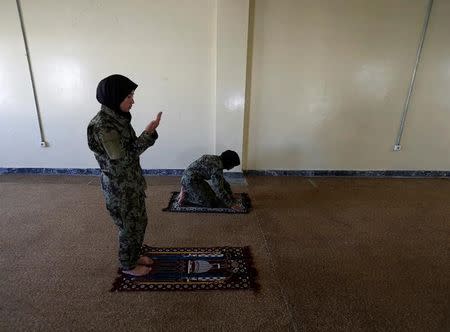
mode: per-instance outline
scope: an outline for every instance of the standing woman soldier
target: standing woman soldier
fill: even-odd
[[[100,81],[97,88],[96,98],[101,104],[101,109],[88,125],[87,132],[89,148],[93,151],[101,170],[101,186],[105,199],[107,209],[119,230],[119,261],[122,272],[134,276],[141,276],[150,273],[152,261],[149,257],[139,255],[144,237],[147,224],[147,217],[145,203],[145,194],[146,184],[140,164],[140,155],[149,147],[153,145],[158,137],[156,129],[159,125],[162,112],[158,113],[157,118],[149,123],[142,134],[138,138],[131,125],[131,117],[130,110],[134,102],[133,96],[137,85],[125,76],[119,75],[112,75]]]

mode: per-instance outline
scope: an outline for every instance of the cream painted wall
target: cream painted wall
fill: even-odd
[[[218,0],[217,13],[217,75],[216,86],[215,149],[217,154],[229,149],[235,151],[242,157],[244,130],[244,115],[246,79],[247,48],[249,6],[249,0]],[[241,162],[241,166],[235,168],[231,171],[238,171],[243,167]]]
[[[142,156],[143,168],[183,168],[202,153],[219,153],[227,147],[242,152],[245,169],[342,169],[359,170],[394,169],[445,170],[450,166],[447,150],[450,95],[447,91],[450,79],[450,49],[446,40],[449,27],[450,2],[443,0],[436,0],[402,142],[402,152],[392,152],[398,128],[428,0],[250,0],[250,33],[247,47],[249,0],[134,0],[126,3],[117,0],[41,1],[21,0],[37,87],[45,136],[51,147],[41,149],[37,118],[15,0],[0,1],[0,167],[86,168],[98,166],[86,144],[86,125],[100,107],[95,99],[95,88],[100,79],[112,73],[123,73],[139,84],[133,115],[133,125],[138,133],[160,110],[164,111],[158,143]]]
[[[449,150],[450,132],[450,45],[448,40],[450,32],[450,1],[444,0],[435,0],[428,33],[416,82],[414,95],[411,100],[411,105],[406,124],[406,128],[403,135],[402,151],[395,166],[399,168],[428,169],[450,169],[450,155]]]
[[[428,1],[424,0],[280,0],[255,0],[252,60],[248,142],[247,169],[341,169],[345,170],[410,169],[444,170],[450,168],[450,159],[447,152],[449,137],[447,128],[450,121],[448,84],[450,80],[450,49],[447,42],[449,27],[450,4],[443,0],[436,0],[416,87],[402,142],[402,152],[392,152],[410,79]]]
[[[17,18],[17,10],[15,1],[0,1],[0,8],[0,167],[12,165],[26,165],[30,159],[36,159],[41,156],[40,139],[39,129],[26,57],[26,54],[21,31],[20,22]]]
[[[133,109],[133,125],[137,132],[141,132],[145,126],[161,109],[165,112],[159,130],[161,139],[141,157],[143,168],[182,168],[200,154],[214,152],[214,108],[215,102],[213,98],[215,61],[213,50],[215,35],[215,2],[208,0],[154,0],[150,1],[86,0],[69,1],[47,0],[22,0],[23,12],[42,115],[43,128],[50,148],[41,148],[31,90],[15,1],[9,0],[0,3],[0,40],[2,47],[0,54],[1,95],[0,167],[98,167],[86,145],[86,125],[99,109],[99,105],[95,99],[95,89],[99,80],[112,73],[120,73],[128,76],[139,85],[135,95],[136,104]]]

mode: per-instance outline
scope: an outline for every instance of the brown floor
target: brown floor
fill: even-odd
[[[106,212],[97,177],[4,175],[0,179],[0,262],[1,266],[0,291],[0,331],[94,330],[99,331],[450,331],[450,181],[445,179],[376,179],[277,177],[248,177],[246,186],[232,186],[236,191],[248,191],[254,203],[254,210],[248,215],[175,214],[160,211],[166,206],[170,191],[178,189],[179,177],[148,177],[147,205],[150,220],[145,243],[156,246],[239,246],[250,245],[254,253],[261,289],[259,293],[245,291],[170,293],[109,293],[116,269],[116,231]]]

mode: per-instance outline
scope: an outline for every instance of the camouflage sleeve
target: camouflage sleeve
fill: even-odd
[[[133,153],[138,156],[142,154],[147,148],[153,145],[158,137],[158,134],[156,130],[151,134],[147,133],[149,132],[143,131],[142,133],[136,140],[133,144],[130,150],[131,153]]]
[[[108,130],[100,133],[99,137],[102,144],[107,154],[110,159],[115,160],[128,157],[134,157],[138,156],[144,152],[147,148],[153,145],[158,137],[156,130],[153,134],[149,134],[145,131],[135,140],[131,146],[126,149],[122,144],[120,134],[115,130]]]
[[[232,206],[234,202],[233,199],[231,189],[229,184],[225,179],[222,172],[215,172],[212,176],[211,178],[212,184],[217,195],[227,206]]]
[[[103,131],[99,133],[99,139],[102,144],[105,151],[110,159],[114,160],[122,158],[125,154],[121,144],[121,138],[119,133],[115,130],[108,131]]]
[[[224,187],[225,189],[231,197],[233,196],[233,192],[232,192],[230,184],[224,179]]]

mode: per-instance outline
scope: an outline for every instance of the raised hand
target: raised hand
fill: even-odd
[[[152,121],[146,126],[145,131],[151,134],[152,133],[154,132],[159,125],[161,119],[162,113],[163,112],[159,112],[155,120]]]

